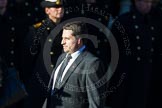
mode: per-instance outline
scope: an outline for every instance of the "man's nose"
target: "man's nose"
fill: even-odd
[[[59,11],[63,10],[63,7],[58,7],[57,10],[61,10]]]
[[[64,42],[64,39],[62,39],[61,43],[63,46]]]

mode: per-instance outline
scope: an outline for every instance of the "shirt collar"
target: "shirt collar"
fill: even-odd
[[[71,54],[72,58],[77,57],[82,51],[83,53],[83,51],[86,47],[84,44],[80,49],[75,52]],[[67,56],[67,55],[66,54],[66,56]]]

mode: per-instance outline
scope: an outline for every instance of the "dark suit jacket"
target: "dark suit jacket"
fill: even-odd
[[[62,84],[59,86],[52,97],[51,95],[47,102],[48,108],[103,108],[104,106],[104,100],[105,98],[101,96],[105,91],[105,85],[107,84],[102,83],[102,81],[101,79],[104,75],[105,71],[103,65],[99,59],[90,53],[86,51],[83,51],[73,63],[67,72],[64,78],[63,79]],[[56,65],[56,69],[61,62],[65,56],[67,54],[63,53],[59,58]],[[53,71],[49,84],[49,87],[51,87],[53,80],[53,76],[55,71]],[[52,105],[52,107],[49,106]]]

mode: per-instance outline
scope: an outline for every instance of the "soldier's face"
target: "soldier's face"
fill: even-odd
[[[135,5],[137,9],[140,13],[145,14],[149,13],[151,9],[153,4],[153,0],[135,0]]]
[[[62,44],[64,52],[71,54],[78,50],[80,46],[81,42],[81,40],[79,37],[78,40],[75,36],[71,35],[73,34],[73,31],[71,30],[66,30],[64,29],[63,31],[61,44]]]
[[[62,7],[56,7],[58,8],[54,7],[49,7],[51,8],[46,8],[46,11],[45,9],[47,16],[48,14],[49,18],[54,19],[59,19],[63,17],[64,13],[64,8]]]
[[[0,0],[0,9],[3,8],[5,8],[7,5],[7,0]]]

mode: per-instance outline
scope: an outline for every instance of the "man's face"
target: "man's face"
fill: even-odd
[[[75,36],[71,35],[73,34],[73,31],[71,30],[66,30],[64,29],[63,31],[61,44],[62,44],[64,52],[71,54],[78,50],[79,48],[79,38],[78,40]]]
[[[7,0],[0,0],[0,8],[5,8],[7,5]]]
[[[50,17],[48,18],[55,19],[61,19],[63,17],[64,13],[64,8],[62,7],[49,7],[51,8],[46,8],[46,14]]]
[[[153,4],[153,0],[135,0],[135,5],[137,9],[140,13],[145,14],[149,13],[151,9]]]

